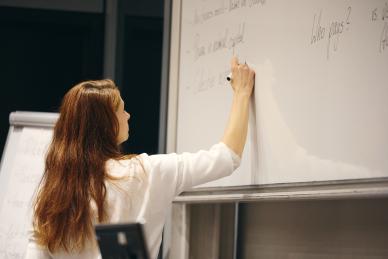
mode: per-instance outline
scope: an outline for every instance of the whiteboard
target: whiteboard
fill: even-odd
[[[52,129],[58,117],[57,113],[27,112],[15,112],[10,114],[10,126],[6,144],[1,161],[0,174],[0,258],[23,258],[28,243],[27,230],[31,223],[32,209],[32,200],[35,192],[44,170],[44,162],[46,150],[50,143],[52,136]]]
[[[254,112],[250,120],[251,131],[240,172],[207,186],[219,186],[303,182],[386,177],[388,172],[388,3],[384,0],[292,0],[181,0],[175,7],[172,28],[172,45],[177,44],[171,50],[172,70],[177,72],[178,77],[170,79],[170,88],[176,87],[176,148],[177,152],[194,151],[208,146],[221,139],[232,100],[232,92],[225,79],[229,72],[230,59],[234,54],[256,70],[256,87],[252,100]]]

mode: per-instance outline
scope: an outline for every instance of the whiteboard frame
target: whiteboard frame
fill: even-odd
[[[168,222],[169,225],[165,234],[169,237],[163,247],[167,258],[189,258],[190,220],[190,204],[199,203],[242,202],[290,201],[307,200],[333,200],[350,199],[371,198],[376,199],[388,197],[388,177],[380,178],[353,179],[349,180],[300,182],[280,184],[257,185],[257,176],[253,185],[225,187],[198,188],[183,193],[175,198],[173,202],[173,210],[172,215]],[[179,80],[180,40],[181,30],[182,0],[171,0],[171,5],[170,50],[168,89],[167,127],[166,132],[166,150],[168,153],[177,151],[177,125],[178,99],[179,93],[178,84]]]
[[[299,193],[295,192],[291,192],[285,196],[285,199],[305,197],[306,198],[348,198],[354,195],[359,197],[382,196],[388,196],[388,177],[371,177],[373,178],[352,179],[329,181],[313,181],[286,183],[280,185],[299,190],[301,186],[309,186],[316,190],[309,193],[305,192]],[[167,121],[166,146],[166,153],[176,152],[177,148],[177,127],[178,123],[177,119],[179,91],[179,76],[180,44],[182,11],[182,0],[171,0],[171,17],[170,40],[170,58],[168,63],[169,67],[168,98]],[[262,198],[260,195],[252,195],[248,197],[244,194],[248,188],[251,193],[256,193],[259,189],[268,187],[269,193],[276,184],[257,185],[257,178],[254,173],[252,185],[225,187],[197,188],[195,190],[184,193],[176,198],[174,202],[185,202],[196,201],[201,202],[211,198],[212,201],[253,200],[258,200]],[[236,194],[231,196],[226,195],[230,190]],[[273,199],[282,199],[274,194]],[[197,197],[201,192],[204,196],[201,198]],[[378,191],[372,188],[374,186],[378,187]],[[325,186],[322,188],[316,188],[316,186]],[[243,191],[239,194],[236,190]],[[338,190],[331,192],[327,190]],[[220,197],[218,191],[222,193]],[[361,192],[356,191],[361,189]]]
[[[231,202],[252,202],[275,201],[318,200],[356,199],[365,198],[383,198],[388,197],[388,177],[371,178],[344,180],[308,182],[291,183],[255,185],[245,186],[239,186],[208,188],[204,188],[200,190],[193,190],[183,193],[179,196],[175,197],[173,203],[208,203]]]
[[[171,14],[170,43],[170,54],[169,67],[168,100],[167,123],[166,146],[166,153],[176,152],[177,134],[177,117],[178,101],[179,91],[178,87],[179,77],[179,70],[180,48],[180,38],[181,30],[180,32],[181,20],[181,0],[172,0]]]

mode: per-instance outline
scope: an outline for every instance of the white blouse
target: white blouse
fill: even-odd
[[[144,223],[145,237],[151,258],[156,259],[159,251],[165,219],[170,205],[174,197],[194,186],[230,175],[240,165],[240,158],[222,142],[215,145],[209,150],[202,150],[196,153],[153,155],[142,154],[134,158],[126,160],[107,160],[106,169],[109,174],[120,178],[120,180],[106,180],[108,223],[118,223],[139,222]],[[73,254],[61,252],[51,254],[46,249],[39,246],[35,242],[33,228],[29,232],[29,241],[25,259],[53,258],[58,259],[96,259],[101,258],[98,248],[92,245],[81,253]],[[95,210],[94,203],[91,207]]]

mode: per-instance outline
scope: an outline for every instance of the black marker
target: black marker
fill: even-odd
[[[232,73],[229,73],[229,74],[226,79],[228,79],[226,80],[230,82],[232,79]],[[247,65],[246,61],[245,60],[244,64]]]

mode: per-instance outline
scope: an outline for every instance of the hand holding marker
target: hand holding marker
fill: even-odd
[[[229,74],[226,79],[227,79],[227,81],[231,82],[232,80],[232,73],[229,73]],[[245,63],[244,61],[245,65],[247,65],[246,60]]]

